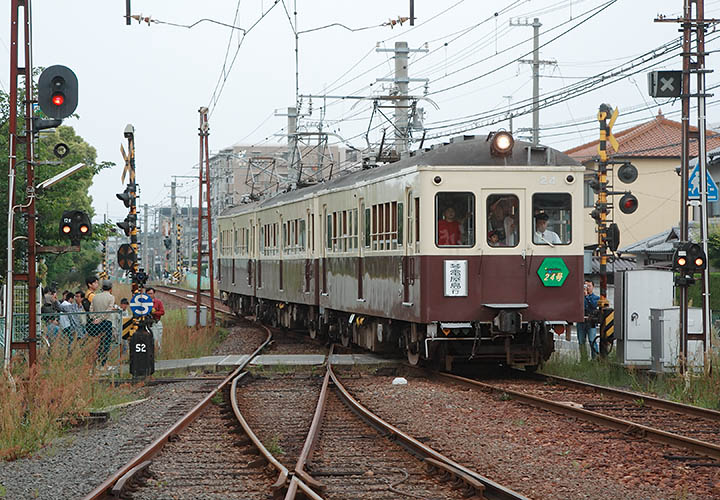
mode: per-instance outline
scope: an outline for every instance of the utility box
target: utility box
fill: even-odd
[[[669,271],[640,269],[615,272],[615,333],[617,345],[618,360],[624,365],[650,367],[652,358],[650,309],[670,309],[673,305],[673,273]]]
[[[154,341],[152,333],[144,326],[140,326],[130,339],[129,346],[129,350],[130,372],[133,377],[144,377],[153,374],[155,369],[154,350]]]
[[[186,323],[188,327],[196,327],[196,306],[187,306],[186,309],[187,315],[187,319]],[[207,323],[207,306],[200,306],[200,326],[205,327]]]
[[[674,371],[679,367],[680,341],[680,307],[674,307],[658,309],[654,308],[650,309],[652,346],[652,370],[657,372]],[[688,340],[688,367],[697,370],[702,369],[704,364],[704,343],[700,340]],[[688,308],[688,333],[702,333],[703,327],[702,308]]]

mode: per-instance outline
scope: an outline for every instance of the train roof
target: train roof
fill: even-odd
[[[516,141],[511,154],[504,157],[493,156],[490,151],[491,142],[487,136],[462,136],[445,143],[411,153],[395,162],[337,177],[328,181],[286,192],[254,202],[231,207],[222,212],[221,216],[227,216],[275,205],[279,203],[297,201],[318,192],[349,187],[359,182],[365,182],[395,174],[407,168],[431,166],[435,167],[480,166],[490,167],[515,166],[521,167],[534,166],[580,166],[581,164],[563,152],[547,146],[532,146],[530,142]]]

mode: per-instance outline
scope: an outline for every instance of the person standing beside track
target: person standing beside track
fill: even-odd
[[[597,332],[595,317],[597,310],[599,296],[594,294],[594,283],[590,280],[585,280],[584,285],[584,313],[585,321],[577,324],[577,334],[581,361],[587,360],[587,353],[585,347],[585,342],[589,343],[592,360],[596,358],[597,354],[595,343]]]
[[[163,330],[163,326],[161,320],[162,316],[165,314],[164,305],[160,299],[155,297],[155,289],[151,287],[147,287],[146,292],[153,300],[153,308],[151,313],[154,320],[151,330],[153,334],[154,339],[157,344],[158,350],[161,348],[161,343]]]
[[[112,339],[112,323],[107,314],[100,314],[94,316],[92,320],[92,326],[95,330],[95,335],[100,337],[97,349],[97,360],[100,362],[101,366],[105,366]],[[102,292],[94,296],[90,308],[91,312],[106,312],[115,310],[115,299],[111,292],[113,283],[108,280],[104,280],[102,284]]]

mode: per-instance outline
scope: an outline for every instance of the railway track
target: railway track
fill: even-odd
[[[683,449],[716,460],[720,460],[720,412],[678,403],[637,393],[599,386],[565,378],[539,375],[530,379],[519,380],[515,379],[486,382],[445,373],[433,373],[433,377],[453,383],[459,383],[472,388],[496,393],[510,399],[565,415],[578,418],[637,437]],[[698,462],[699,457],[676,455],[674,459],[687,461],[691,466],[701,464],[709,466],[719,466],[720,462]]]
[[[176,300],[187,305],[196,305],[196,291],[182,288],[163,285],[153,285],[157,293],[161,294],[164,299],[171,298],[170,300]],[[215,299],[215,308],[216,312],[228,314],[233,314],[229,307],[225,306],[217,296]],[[210,303],[210,295],[207,293],[201,293],[201,303],[209,307]]]
[[[311,376],[303,377],[285,375],[272,378],[255,378],[237,394],[243,414],[261,442],[271,443],[271,448],[282,455],[280,459],[287,468],[292,470],[285,499],[290,500],[308,495],[301,488],[306,485],[323,498],[332,499],[359,498],[393,499],[403,497],[450,499],[458,498],[519,499],[524,497],[455,462],[383,420],[358,402],[347,390],[331,365],[327,365],[324,377]],[[276,417],[268,421],[268,413]]]
[[[172,456],[189,457],[197,457],[199,453],[205,452],[201,465],[205,466],[209,463],[225,463],[228,458],[225,454],[229,438],[229,430],[224,435],[216,433],[215,429],[228,428],[227,424],[221,428],[218,424],[222,419],[222,412],[213,405],[213,398],[231,386],[234,388],[245,367],[272,339],[270,331],[266,329],[267,337],[264,341],[247,360],[210,391],[202,391],[206,396],[188,412],[183,415],[165,432],[86,496],[85,500],[126,497],[128,493],[147,483],[153,459],[169,446],[174,448]],[[183,489],[192,485],[184,481],[187,474],[187,467],[180,467],[181,473],[174,477],[173,485]],[[248,475],[258,475],[263,471],[260,465],[251,462],[246,464]],[[211,483],[224,484],[218,477]],[[224,492],[217,492],[220,498],[224,498]]]

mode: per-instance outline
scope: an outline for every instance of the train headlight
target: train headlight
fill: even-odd
[[[503,157],[511,154],[514,144],[514,140],[511,134],[505,131],[501,131],[494,134],[492,138],[491,147],[491,154],[494,156],[499,156]]]

